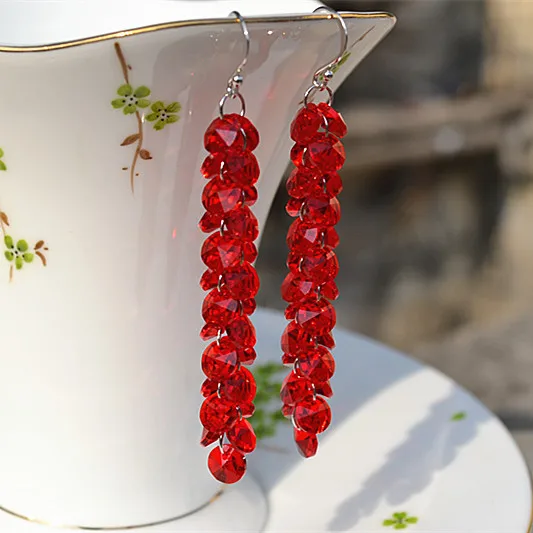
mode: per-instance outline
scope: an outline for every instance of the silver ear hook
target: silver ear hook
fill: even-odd
[[[316,70],[313,76],[312,84],[305,93],[304,100],[304,105],[307,106],[309,101],[309,97],[317,91],[327,91],[328,95],[328,104],[332,104],[333,92],[328,86],[329,81],[334,77],[334,67],[340,63],[347,51],[349,36],[346,24],[342,16],[335,10],[327,6],[320,6],[313,12],[326,11],[329,13],[328,19],[335,18],[340,27],[340,50],[339,54],[335,59]]]
[[[245,113],[245,103],[244,99],[240,93],[240,88],[243,82],[243,78],[242,71],[247,63],[250,51],[250,37],[247,25],[244,19],[240,13],[236,11],[232,11],[229,16],[234,16],[239,23],[245,39],[245,54],[243,59],[230,78],[229,78],[225,95],[221,98],[219,105],[220,116],[223,117],[224,113],[223,109],[226,101],[229,98],[233,99],[238,98],[241,104],[241,111],[240,113],[243,117]]]

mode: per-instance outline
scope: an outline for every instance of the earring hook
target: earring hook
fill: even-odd
[[[240,88],[243,82],[243,77],[242,72],[247,63],[250,51],[250,37],[247,25],[241,14],[237,11],[232,11],[228,16],[234,16],[239,23],[245,40],[245,53],[244,57],[229,79],[227,85],[226,94],[221,98],[219,105],[220,115],[222,118],[224,114],[223,110],[225,102],[229,98],[233,99],[238,98],[241,104],[241,115],[244,116],[245,112],[245,103],[244,99],[240,93]]]
[[[349,36],[346,24],[339,12],[327,6],[320,6],[312,12],[327,11],[329,14],[328,19],[335,18],[340,28],[340,51],[338,56],[333,60],[316,70],[313,76],[312,84],[305,93],[304,100],[304,105],[307,106],[310,96],[317,91],[327,91],[328,95],[328,104],[332,104],[333,92],[328,86],[329,81],[333,78],[335,66],[339,64],[343,58],[347,50],[348,46]]]

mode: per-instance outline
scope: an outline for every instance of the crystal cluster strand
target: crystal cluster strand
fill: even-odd
[[[202,246],[201,257],[207,268],[201,279],[200,285],[208,293],[203,303],[202,313],[205,323],[200,335],[205,340],[213,339],[202,354],[202,368],[207,378],[203,383],[201,391],[205,399],[200,410],[200,419],[204,427],[201,444],[207,446],[217,441],[219,445],[212,449],[208,458],[208,468],[216,479],[225,483],[233,483],[242,478],[246,470],[246,455],[255,449],[256,439],[253,429],[247,418],[253,415],[256,386],[252,373],[245,367],[255,360],[256,332],[249,318],[256,308],[255,297],[259,288],[259,279],[251,263],[258,257],[254,241],[258,235],[258,223],[250,208],[257,200],[256,183],[259,177],[259,167],[253,152],[259,142],[258,131],[248,119],[238,114],[229,114],[214,120],[205,132],[204,145],[209,154],[202,165],[201,172],[208,181],[203,191],[202,202],[206,210],[199,224],[202,231],[210,234]]]
[[[338,290],[334,280],[338,272],[338,263],[334,250],[340,240],[334,227],[340,218],[340,206],[336,197],[343,187],[338,171],[345,162],[344,148],[340,140],[347,132],[346,125],[339,113],[326,103],[315,104],[309,103],[298,112],[291,126],[291,137],[296,143],[290,153],[295,167],[287,182],[287,188],[290,198],[286,207],[288,214],[296,218],[289,229],[287,241],[290,250],[287,263],[290,271],[282,284],[282,297],[289,303],[284,316],[290,321],[282,336],[283,363],[293,368],[284,381],[281,391],[284,415],[293,419],[294,436],[299,452],[305,457],[315,456],[318,446],[317,435],[325,430],[331,422],[331,410],[325,398],[333,396],[329,382],[336,366],[330,350],[335,345],[331,332],[336,322],[335,310],[330,301],[337,298]]]

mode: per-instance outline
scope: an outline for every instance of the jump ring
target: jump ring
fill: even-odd
[[[241,108],[240,115],[244,117],[246,109],[244,97],[238,92],[236,92],[231,94],[229,93],[224,94],[219,103],[219,113],[221,118],[225,117],[224,116],[224,106],[229,97],[232,99],[238,98],[241,104]]]
[[[325,91],[328,93],[328,98],[326,102],[327,105],[331,105],[333,98],[333,92],[329,86],[318,87],[312,84],[305,93],[303,103],[306,108],[310,102],[310,97],[314,96],[315,93]]]

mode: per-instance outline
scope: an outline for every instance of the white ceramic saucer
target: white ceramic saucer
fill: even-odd
[[[269,510],[266,532],[306,532],[349,531],[364,533],[404,530],[415,533],[528,533],[531,527],[532,495],[528,470],[519,450],[502,423],[474,398],[443,375],[384,346],[348,332],[336,330],[336,350],[337,372],[333,383],[335,394],[331,402],[334,418],[332,425],[320,440],[319,452],[316,457],[305,460],[299,457],[291,440],[291,427],[282,427],[275,438],[264,441],[263,448],[250,456],[249,465],[268,496]],[[258,354],[263,359],[279,360],[279,337],[286,320],[276,312],[258,311],[254,317],[259,339]]]

